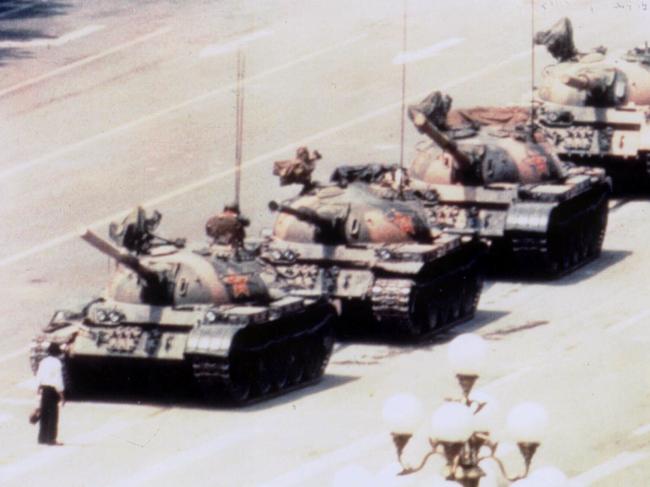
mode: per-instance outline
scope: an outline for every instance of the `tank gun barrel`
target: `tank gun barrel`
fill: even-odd
[[[441,148],[452,155],[461,168],[465,168],[471,166],[471,162],[468,156],[458,149],[458,145],[434,125],[422,111],[415,106],[410,106],[408,110],[409,116],[416,128],[419,132],[426,135],[430,138]]]
[[[110,242],[102,238],[88,228],[81,236],[81,238],[103,254],[107,255],[134,272],[148,283],[157,283],[159,279],[158,273],[143,265],[138,257],[129,253],[126,249],[121,249]]]
[[[322,229],[329,230],[333,230],[335,226],[335,222],[318,214],[315,210],[306,207],[294,208],[290,206],[279,203],[275,201],[271,201],[269,204],[269,210],[276,212],[276,211],[288,214],[293,216],[299,220],[307,222],[315,225]]]

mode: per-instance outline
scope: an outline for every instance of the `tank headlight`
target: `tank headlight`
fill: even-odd
[[[246,325],[250,322],[246,316],[236,315],[232,315],[229,317],[229,321],[231,324],[238,325]]]
[[[282,259],[282,252],[278,250],[274,250],[270,252],[270,255],[272,259],[277,261]]]
[[[285,250],[282,254],[282,258],[287,261],[292,262],[296,260],[296,253],[289,249],[287,250]]]
[[[392,258],[392,253],[387,249],[380,249],[376,251],[376,253],[377,257],[381,260],[388,260]]]
[[[216,322],[218,317],[216,312],[215,312],[211,310],[205,314],[205,320],[210,323],[212,323]]]
[[[115,324],[119,323],[122,319],[122,317],[120,313],[116,311],[112,311],[108,314],[108,318],[111,323]]]
[[[98,310],[96,314],[97,320],[101,322],[107,321],[108,317],[108,314],[103,310]]]

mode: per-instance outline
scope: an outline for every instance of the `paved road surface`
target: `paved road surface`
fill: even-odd
[[[141,202],[164,213],[161,233],[201,239],[205,219],[233,196],[235,50],[244,47],[247,57],[243,209],[254,221],[253,232],[271,224],[266,201],[292,194],[270,177],[272,160],[290,157],[298,145],[308,144],[324,153],[317,174],[325,178],[336,164],[399,160],[399,120],[401,28],[401,3],[385,0],[362,2],[301,0],[149,2],[17,0],[0,4],[0,222],[0,314],[3,318],[0,349],[0,484],[9,485],[123,486],[176,485],[250,486],[328,485],[337,469],[357,463],[377,473],[392,461],[392,446],[378,414],[384,399],[396,391],[413,390],[431,405],[455,389],[445,362],[444,344],[452,335],[418,348],[349,343],[338,347],[324,380],[314,387],[238,411],[169,403],[72,402],[64,407],[61,424],[62,448],[40,448],[25,417],[34,403],[26,346],[59,302],[96,293],[108,275],[108,261],[75,237],[86,225],[105,231],[107,223]],[[453,332],[474,331],[489,339],[491,362],[480,382],[507,407],[527,398],[545,403],[553,421],[535,464],[555,464],[588,486],[644,486],[650,474],[650,374],[648,356],[650,307],[645,296],[648,283],[648,203],[624,200],[612,214],[602,259],[553,283],[488,282],[476,319]],[[530,90],[530,5],[524,0],[442,2],[409,0],[407,96],[414,101],[436,88],[450,92],[457,105],[520,102]],[[618,50],[646,40],[648,18],[644,2],[537,0],[536,21],[541,28],[565,14],[573,17],[577,44],[585,49],[601,43]],[[408,126],[405,158],[411,158],[418,135]],[[546,53],[538,50],[537,68],[551,61]]]

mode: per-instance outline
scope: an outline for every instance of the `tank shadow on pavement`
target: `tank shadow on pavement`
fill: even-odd
[[[359,379],[357,377],[337,374],[330,374],[326,372],[322,379],[315,382],[275,396],[271,395],[261,400],[252,401],[243,405],[237,405],[224,399],[220,399],[209,401],[203,398],[197,388],[189,386],[187,382],[183,384],[175,384],[177,388],[168,387],[165,391],[155,390],[127,391],[114,388],[99,390],[89,390],[82,393],[75,394],[70,400],[74,402],[101,403],[106,404],[125,404],[171,408],[210,410],[219,410],[235,412],[252,412],[267,409],[296,401],[305,396],[319,393]]]

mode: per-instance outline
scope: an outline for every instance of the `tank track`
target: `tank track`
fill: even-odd
[[[247,404],[274,397],[318,381],[323,375],[333,348],[333,334],[328,318],[317,327],[283,337],[278,337],[259,343],[236,346],[232,349],[228,357],[204,356],[192,356],[192,374],[207,401],[220,401],[225,399],[238,405]]]
[[[449,265],[447,270],[432,276],[418,276],[413,279],[383,277],[376,280],[371,293],[372,315],[385,333],[401,338],[420,340],[450,328],[473,317],[479,301],[483,282],[480,267],[480,260],[478,256],[463,264]]]
[[[608,202],[607,191],[591,192],[592,197],[583,199],[578,203],[567,202],[566,206],[561,205],[552,212],[548,233],[544,234],[529,234],[518,232],[510,236],[513,265],[512,271],[519,274],[526,273],[538,274],[548,278],[558,277],[568,273],[598,257],[601,251],[606,229],[608,216]]]

